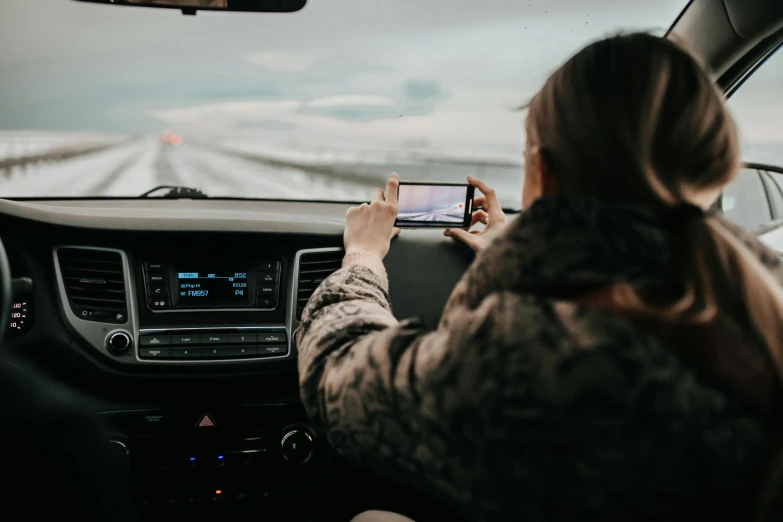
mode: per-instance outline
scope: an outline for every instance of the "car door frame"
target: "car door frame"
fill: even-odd
[[[675,40],[701,58],[714,77],[717,85],[729,98],[757,68],[783,44],[783,5],[777,0],[757,0],[751,4],[745,0],[690,0],[666,32],[665,37]]]

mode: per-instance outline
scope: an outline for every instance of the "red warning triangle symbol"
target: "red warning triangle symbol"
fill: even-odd
[[[211,427],[215,427],[216,425],[215,421],[208,415],[210,414],[205,413],[201,418],[201,419],[197,425],[198,428]]]

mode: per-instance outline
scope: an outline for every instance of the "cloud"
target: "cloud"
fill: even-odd
[[[356,106],[367,107],[388,107],[396,105],[396,101],[390,97],[369,95],[340,95],[315,99],[309,102],[308,106],[312,108],[358,107]]]
[[[407,81],[404,86],[404,92],[409,99],[417,100],[436,99],[443,97],[444,94],[439,85],[433,82],[417,81]]]
[[[245,60],[252,64],[260,66],[268,70],[273,71],[289,73],[300,73],[308,71],[315,65],[316,61],[314,57],[301,54],[280,52],[264,51],[260,51],[249,54]]]
[[[259,121],[247,120],[238,120],[236,127],[239,129],[260,129],[274,131],[289,131],[297,128],[297,125],[289,121],[277,120],[263,120]]]
[[[366,121],[430,114],[434,113],[436,102],[447,99],[451,96],[436,82],[412,79],[396,84],[388,84],[375,88],[387,95],[347,94],[342,94],[318,98],[310,101],[302,108],[302,112],[317,114],[331,118],[349,121]]]
[[[268,100],[254,100],[252,101],[235,101],[215,103],[182,108],[168,109],[149,111],[145,114],[152,118],[167,123],[193,123],[212,118],[223,118],[248,120],[255,118],[264,119],[272,115],[299,110],[303,106],[302,102],[295,100],[282,100],[278,101]]]

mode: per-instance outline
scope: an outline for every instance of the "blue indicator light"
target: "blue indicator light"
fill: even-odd
[[[189,461],[190,459],[190,461],[194,461],[197,459],[194,457],[190,457]]]
[[[219,459],[217,460],[221,460],[225,458],[224,457],[223,455],[219,455],[217,458]]]

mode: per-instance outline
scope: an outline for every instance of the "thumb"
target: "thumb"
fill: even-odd
[[[444,231],[444,235],[451,237],[455,239],[464,243],[473,249],[476,250],[477,245],[476,236],[472,234],[465,230],[459,229],[448,229]]]
[[[391,238],[393,238],[397,236],[401,231],[401,229],[397,227],[394,227],[392,230]]]

